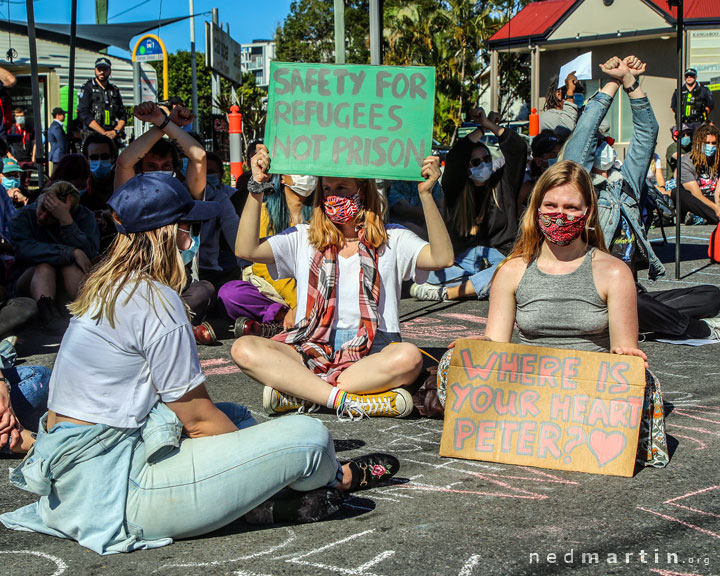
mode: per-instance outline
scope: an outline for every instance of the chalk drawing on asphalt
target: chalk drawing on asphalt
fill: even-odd
[[[43,552],[30,550],[0,550],[0,555],[29,555],[44,559],[54,564],[55,571],[48,575],[50,576],[61,576],[67,569],[67,564],[60,558]]]

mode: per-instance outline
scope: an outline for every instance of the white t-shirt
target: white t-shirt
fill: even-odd
[[[418,254],[427,243],[409,230],[401,226],[390,224],[386,226],[389,241],[379,251],[378,268],[380,279],[380,292],[378,306],[378,329],[383,332],[400,333],[398,310],[402,281],[413,279],[420,284],[427,279],[427,272],[415,269]],[[308,224],[302,224],[268,238],[276,263],[267,267],[273,279],[295,278],[297,285],[297,305],[296,324],[304,317],[307,309],[307,299],[310,268],[316,250],[308,241]],[[359,279],[360,269],[359,254],[347,258],[338,257],[337,268],[338,280],[336,317],[333,324],[334,329],[357,329],[360,323],[359,300]]]
[[[127,285],[118,297],[115,306],[115,328],[104,317],[95,322],[89,313],[72,319],[62,341],[49,385],[48,409],[70,417],[120,428],[139,428],[157,401],[174,402],[205,381],[198,358],[196,345],[185,307],[178,294],[166,285],[154,282],[159,294],[151,289],[148,281],[141,281],[130,301],[126,302],[130,289]]]

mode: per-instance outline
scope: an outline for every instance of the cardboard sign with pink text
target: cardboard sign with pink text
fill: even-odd
[[[442,456],[629,477],[633,475],[642,412],[645,386],[644,362],[637,357],[462,339],[456,342],[448,373],[444,423],[440,452]]]

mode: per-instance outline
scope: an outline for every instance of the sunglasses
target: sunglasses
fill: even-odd
[[[107,160],[111,159],[111,155],[108,153],[104,153],[100,154],[90,154],[88,157],[89,161]]]
[[[470,165],[473,167],[477,167],[484,163],[487,164],[491,164],[492,162],[492,157],[489,155],[482,158],[472,158],[470,161]]]

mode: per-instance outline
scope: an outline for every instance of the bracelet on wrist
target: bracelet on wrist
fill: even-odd
[[[262,183],[256,182],[252,176],[248,182],[248,190],[251,194],[256,195],[263,195],[266,193],[270,193],[274,191],[274,186],[270,181]]]
[[[156,127],[161,130],[162,130],[168,125],[170,121],[170,117],[169,115],[165,115],[165,119],[164,120],[161,124]]]
[[[638,79],[635,79],[634,83],[629,87],[625,87],[623,84],[623,90],[628,94],[629,94],[634,91],[640,87]]]

